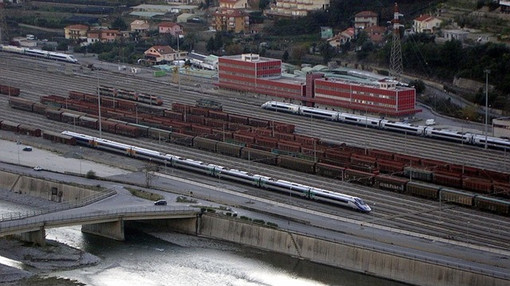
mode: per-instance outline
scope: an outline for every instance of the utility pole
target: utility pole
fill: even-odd
[[[486,85],[485,92],[486,98],[485,105],[485,147],[483,148],[487,149],[488,145],[487,143],[488,135],[488,87],[488,75],[490,74],[490,70],[489,69],[485,69],[484,71],[486,75]]]
[[[0,43],[5,42],[9,43],[8,42],[10,41],[9,37],[8,28],[6,20],[6,14],[7,14],[5,6],[8,5],[4,2],[2,3],[0,3]]]
[[[394,16],[391,22],[393,25],[393,30],[392,45],[390,59],[390,65],[389,72],[391,76],[398,80],[400,80],[403,70],[402,55],[400,37],[400,27],[404,27],[399,22],[399,17],[403,16],[403,14],[400,14],[397,3],[395,3],[394,10]]]

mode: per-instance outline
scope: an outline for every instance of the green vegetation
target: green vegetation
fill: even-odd
[[[165,198],[161,195],[143,190],[127,187],[125,188],[133,195],[137,197],[153,201],[164,199]]]
[[[181,203],[197,203],[197,200],[189,198],[185,196],[179,196],[176,198],[176,202]]]
[[[95,179],[97,178],[96,174],[93,170],[89,170],[86,174],[86,178],[91,179]]]

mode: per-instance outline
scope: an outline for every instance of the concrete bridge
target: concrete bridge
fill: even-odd
[[[191,207],[167,206],[131,206],[133,207],[115,208],[101,210],[86,207],[70,209],[55,212],[20,218],[4,219],[0,222],[0,237],[11,235],[19,235],[22,240],[32,242],[41,245],[45,245],[45,229],[52,228],[76,225],[82,225],[82,231],[118,240],[124,240],[124,221],[130,221],[153,220],[183,220],[195,219],[201,211]]]

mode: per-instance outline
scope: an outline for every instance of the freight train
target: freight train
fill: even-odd
[[[132,90],[128,90],[110,87],[111,86],[99,85],[99,93],[101,96],[105,96],[125,99],[145,103],[151,105],[157,105],[159,106],[163,104],[163,102],[160,97],[153,95],[137,92]]]
[[[19,47],[10,45],[0,45],[0,51],[8,52],[13,53],[30,56],[42,58],[46,59],[62,61],[70,63],[78,63],[78,60],[72,55],[36,49]]]
[[[486,143],[488,147],[506,150],[510,148],[510,140],[502,138],[488,136],[446,129],[435,128],[431,126],[416,125],[407,123],[388,120],[342,112],[322,109],[275,101],[269,101],[260,106],[265,109],[278,111],[305,116],[310,117],[335,121],[386,130],[438,139],[446,140],[484,147]]]
[[[228,168],[195,160],[183,158],[175,155],[162,153],[157,151],[91,136],[69,131],[63,131],[62,134],[75,138],[78,144],[80,144],[105,150],[125,154],[136,158],[147,159],[169,166],[197,172],[242,183],[249,184],[257,187],[290,195],[294,195],[316,201],[354,209],[361,212],[368,213],[372,209],[360,198],[314,187],[257,174],[253,174],[240,170]]]

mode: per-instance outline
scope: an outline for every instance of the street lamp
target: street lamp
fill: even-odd
[[[487,145],[488,123],[488,76],[490,72],[490,70],[489,69],[485,69],[484,72],[486,75],[486,84],[485,93],[486,97],[485,115],[485,149],[487,149]]]

